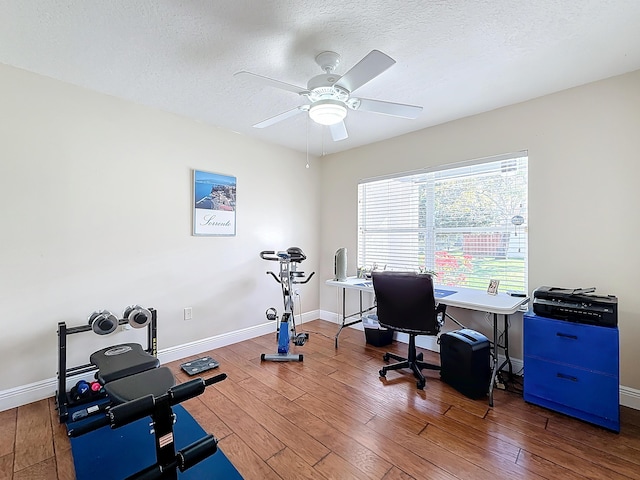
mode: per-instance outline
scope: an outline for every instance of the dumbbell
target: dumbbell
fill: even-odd
[[[82,400],[95,396],[101,393],[103,388],[101,384],[96,381],[92,382],[88,382],[84,380],[79,380],[76,384],[71,390],[70,393],[71,399],[76,402]]]
[[[131,327],[136,328],[142,328],[148,325],[151,321],[152,315],[149,309],[143,307],[139,305],[133,305],[126,307],[123,314],[123,318],[126,319]]]
[[[83,380],[81,380],[77,382],[76,387],[76,392],[79,397],[83,397],[88,396],[91,391],[91,388],[89,383]]]
[[[76,385],[71,389],[70,394],[72,401],[79,401],[83,399],[88,398],[91,394],[91,388],[90,383],[84,380],[81,380],[76,383]]]
[[[89,317],[89,324],[94,332],[99,335],[106,335],[115,331],[118,325],[118,319],[113,313],[107,310],[102,310],[98,311],[94,311]]]

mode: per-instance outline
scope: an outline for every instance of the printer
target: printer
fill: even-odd
[[[609,327],[617,327],[617,297],[612,295],[594,295],[595,288],[579,288],[573,289],[554,287],[542,286],[533,291],[533,311],[538,315],[573,322]]]

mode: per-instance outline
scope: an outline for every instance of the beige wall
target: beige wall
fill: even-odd
[[[640,235],[638,180],[640,176],[640,157],[638,153],[638,137],[640,130],[640,70],[632,73],[420,131],[373,145],[334,155],[323,160],[321,198],[321,278],[331,278],[334,251],[340,247],[348,247],[349,274],[355,274],[357,229],[357,183],[359,179],[524,150],[529,151],[529,286],[531,290],[542,285],[573,287],[597,287],[597,293],[618,295],[621,354],[621,385],[640,390],[640,378],[638,346],[640,339],[640,300],[636,280],[640,266],[637,242]],[[511,338],[514,357],[522,358],[521,316],[515,315],[512,322]],[[335,313],[337,306],[335,289],[321,285],[321,309]],[[471,315],[459,311],[455,314],[474,328],[489,334],[490,330],[483,315]]]
[[[317,272],[317,277],[302,289],[304,311],[337,311],[336,291],[323,283],[332,276],[333,254],[338,247],[348,247],[349,274],[356,273],[356,186],[359,179],[527,149],[530,161],[529,286],[596,286],[599,293],[612,293],[620,297],[621,385],[640,390],[636,342],[640,339],[639,299],[634,280],[640,266],[634,240],[640,235],[635,181],[640,171],[636,141],[640,126],[640,71],[313,161],[307,171],[304,155],[175,116],[88,91],[9,67],[0,66],[0,149],[0,217],[2,221],[0,249],[0,392],[56,376],[56,323],[81,324],[94,309],[107,308],[118,312],[135,302],[158,309],[160,350],[264,323],[265,307],[281,305],[279,287],[263,272],[274,267],[258,258],[259,250],[299,245],[309,255],[303,270]],[[191,232],[191,172],[193,168],[235,175],[238,179],[238,234],[234,237],[192,237]],[[511,325],[515,356],[521,359],[521,320],[517,315]],[[473,328],[489,333],[483,315],[456,313]],[[69,346],[83,359],[94,349],[86,335]],[[193,306],[194,320],[182,321],[182,308]]]
[[[57,322],[66,321],[69,326],[81,325],[93,310],[105,307],[120,315],[125,306],[136,303],[158,309],[160,350],[265,323],[265,308],[275,305],[281,311],[282,298],[278,284],[264,273],[278,264],[259,259],[260,250],[300,246],[310,257],[303,265],[306,271],[317,270],[319,227],[318,168],[305,169],[305,155],[191,121],[5,66],[0,66],[0,151],[0,218],[2,223],[0,257],[0,391],[56,377]],[[233,237],[195,237],[191,235],[191,196],[192,168],[237,176],[237,235]],[[96,335],[70,336],[70,351],[87,361]],[[300,288],[306,312],[318,307],[318,278]],[[193,320],[183,321],[183,307],[193,307]],[[129,340],[109,338],[109,342]]]

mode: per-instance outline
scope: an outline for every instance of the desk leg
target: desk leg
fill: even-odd
[[[346,313],[346,289],[342,288],[342,323],[338,331],[335,336],[335,348],[338,348],[338,339],[339,335],[344,327],[345,327]]]
[[[505,360],[499,367],[498,371],[501,371],[504,366],[508,364],[509,370],[509,381],[513,375],[513,368],[509,353],[509,343],[508,326],[509,328],[508,320],[508,316],[504,314],[504,344],[503,348],[505,356]]]
[[[445,317],[450,319],[460,327],[463,329],[464,329],[468,328],[462,324],[456,319],[448,313],[446,311],[445,313]]]
[[[494,339],[493,354],[493,367],[490,385],[489,388],[489,406],[493,408],[493,391],[498,372],[500,372],[507,364],[509,368],[509,376],[513,376],[513,369],[511,360],[509,354],[509,343],[508,320],[508,315],[504,315],[504,345],[499,345],[498,340],[498,314],[493,313],[493,335]],[[498,367],[498,348],[502,348],[506,359]]]
[[[489,388],[489,406],[493,408],[493,392],[495,381],[497,375],[498,367],[497,363],[498,361],[498,321],[497,314],[493,313],[493,365],[491,378]]]
[[[362,300],[362,291],[359,291],[359,297],[360,307],[359,316],[358,320],[353,321],[345,324],[347,318],[349,318],[355,315],[346,315],[346,299],[345,301],[346,293],[346,289],[342,288],[342,322],[340,327],[338,331],[335,336],[335,348],[338,348],[338,338],[343,328],[362,322],[363,309]]]

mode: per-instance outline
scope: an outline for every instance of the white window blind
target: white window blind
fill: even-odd
[[[527,199],[528,157],[526,151],[474,163],[379,180],[363,181],[358,185],[358,267],[398,270],[426,270],[436,272],[436,284],[462,286],[486,290],[490,279],[500,279],[500,290],[527,290]]]

